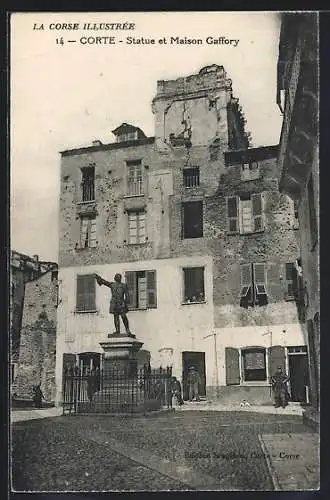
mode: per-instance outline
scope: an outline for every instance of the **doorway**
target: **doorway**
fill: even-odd
[[[90,352],[86,352],[84,353],[80,353],[79,356],[79,368],[81,372],[81,373],[85,374],[92,371],[93,370],[100,369],[100,361],[101,357],[100,353]]]
[[[182,378],[183,400],[189,400],[188,391],[188,386],[187,382],[188,370],[190,366],[195,366],[199,374],[201,379],[201,383],[199,385],[199,394],[202,398],[206,396],[206,383],[205,360],[205,352],[188,351],[182,352]]]
[[[307,346],[302,346],[300,347],[292,347],[288,348],[288,354],[289,374],[290,378],[291,400],[294,402],[306,403],[307,399],[306,394],[309,387],[309,376],[308,363]]]

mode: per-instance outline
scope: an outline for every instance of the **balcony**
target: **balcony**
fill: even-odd
[[[90,201],[85,201],[77,202],[76,207],[76,212],[77,216],[96,216],[97,214],[96,202],[97,201],[94,200]]]

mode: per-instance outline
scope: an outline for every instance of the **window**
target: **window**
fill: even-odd
[[[86,217],[81,217],[80,238],[80,248],[96,248],[96,218]]]
[[[264,381],[267,379],[266,368],[266,348],[247,348],[241,350],[242,362],[242,377],[243,381],[247,382],[254,381]]]
[[[117,142],[125,142],[135,140],[137,140],[137,131],[132,131],[134,132],[130,132],[122,134],[117,136]]]
[[[95,168],[94,166],[90,166],[88,167],[84,167],[81,169],[82,175],[82,201],[94,201],[95,199]]]
[[[259,168],[259,164],[256,162],[245,162],[247,163],[243,163],[242,168],[242,177],[241,177],[243,181],[248,181],[258,179],[260,176]]]
[[[182,238],[198,238],[203,237],[203,201],[195,201],[193,202],[186,202],[182,204]]]
[[[204,280],[204,267],[195,267],[191,268],[187,268],[183,269],[184,281],[184,303],[190,303],[203,302],[205,301]]]
[[[95,280],[94,275],[77,275],[77,284],[76,307],[76,312],[95,312],[96,308],[95,299]]]
[[[129,295],[129,309],[138,309],[157,308],[156,277],[156,271],[130,271],[125,273],[125,280],[128,287]]]
[[[314,193],[313,180],[311,175],[307,186],[308,194],[309,214],[310,236],[312,249],[316,244],[318,239],[317,230],[317,221],[315,204]]]
[[[128,175],[128,195],[130,196],[143,195],[143,184],[142,167],[141,160],[134,161],[127,161]]]
[[[136,212],[128,212],[128,224],[129,222],[128,232],[129,244],[138,244],[145,243],[146,241],[145,215],[145,211],[140,211]]]
[[[285,347],[278,345],[267,348],[256,346],[252,346],[239,348],[229,347],[225,347],[226,384],[227,385],[238,385],[242,383],[259,382],[263,383],[267,381],[267,376],[272,377],[275,373],[279,365],[285,371],[286,361],[286,356]]]
[[[241,307],[255,306],[257,305],[261,306],[267,304],[266,273],[266,267],[265,263],[251,263],[247,264],[242,264],[240,268],[240,303]]]
[[[261,193],[248,195],[239,197],[237,196],[231,196],[227,198],[227,211],[228,231],[231,233],[238,233],[245,234],[255,232],[259,232],[264,230],[263,207],[263,198]]]
[[[196,187],[200,185],[200,174],[199,167],[192,167],[190,168],[185,168],[183,171],[183,175],[184,187],[188,188],[192,187]]]

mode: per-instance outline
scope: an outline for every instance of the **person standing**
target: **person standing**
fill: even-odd
[[[283,371],[281,366],[278,366],[276,371],[273,377],[271,377],[271,381],[274,397],[274,406],[277,408],[281,406],[284,408],[288,405],[289,395],[287,385],[289,378]]]
[[[182,397],[182,393],[180,381],[174,376],[172,378],[172,396],[176,396],[175,397],[179,406],[182,406],[184,403]]]
[[[201,378],[195,366],[190,366],[188,370],[188,375],[187,379],[188,387],[189,401],[200,401],[199,392],[199,386],[201,382]]]

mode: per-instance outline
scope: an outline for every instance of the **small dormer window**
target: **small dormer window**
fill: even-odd
[[[136,131],[123,133],[117,136],[117,142],[124,142],[136,140],[138,139],[138,135],[137,129]]]
[[[258,179],[260,176],[259,168],[259,164],[256,162],[251,161],[249,162],[243,162],[242,167],[242,175],[241,177],[243,181],[246,181]]]

